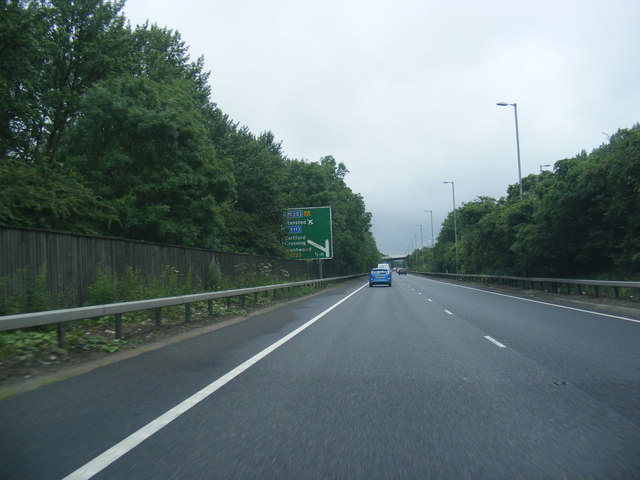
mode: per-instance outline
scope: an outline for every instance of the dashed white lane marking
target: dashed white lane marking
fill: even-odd
[[[483,337],[496,345],[501,348],[506,348],[506,346],[489,336],[485,336]]]
[[[366,284],[325,310],[298,328],[227,373],[187,399],[126,438],[91,461],[64,478],[64,480],[86,480],[92,477],[164,427],[225,385],[278,348],[293,338],[364,288]]]
[[[444,310],[447,314],[452,315],[454,314],[452,312],[448,310]]]

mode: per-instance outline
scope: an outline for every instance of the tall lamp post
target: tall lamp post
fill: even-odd
[[[420,227],[421,237],[421,243],[420,247],[421,259],[424,264],[424,253],[423,249],[424,247],[423,230],[423,226],[424,225],[420,224],[416,226],[418,226]]]
[[[431,247],[433,248],[435,245],[434,237],[433,222],[433,214],[432,210],[425,210],[426,213],[430,213],[431,227]]]
[[[517,103],[510,103],[500,102],[496,104],[499,106],[513,106],[514,108],[515,121],[516,137],[517,150],[518,168],[519,190],[520,198],[523,199],[523,188],[521,172],[521,162],[520,155],[519,136],[518,121],[517,108]]]
[[[451,184],[452,188],[453,204],[454,230],[455,248],[456,272],[457,274],[459,269],[458,254],[458,249],[457,226],[456,213],[455,190],[455,186],[453,181],[443,181],[444,184]]]

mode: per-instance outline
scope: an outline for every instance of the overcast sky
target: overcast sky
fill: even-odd
[[[480,196],[503,197],[508,185],[518,181],[514,107],[496,107],[497,102],[517,103],[523,177],[540,171],[540,166],[596,148],[620,128],[629,128],[640,121],[640,0],[437,0],[127,0],[124,12],[134,26],[148,20],[181,33],[193,59],[204,55],[206,70],[211,72],[212,100],[237,123],[247,126],[255,135],[270,130],[281,143],[286,157],[316,161],[329,154],[348,167],[347,185],[364,198],[379,249],[385,254],[404,254],[421,239],[420,223],[425,245],[431,241],[431,220],[426,210],[432,210],[435,237],[452,206],[452,186],[441,182],[454,180],[457,207]]]

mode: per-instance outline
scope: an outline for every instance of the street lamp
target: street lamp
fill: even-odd
[[[431,247],[433,248],[435,245],[434,237],[433,224],[433,214],[432,210],[425,210],[426,213],[430,213],[431,227],[431,241],[432,239]]]
[[[455,186],[453,181],[443,181],[444,184],[452,184],[453,207],[454,227],[455,250],[456,270],[457,274],[459,269],[458,254],[458,249],[457,226],[456,213],[455,190]]]
[[[540,171],[541,175],[543,171],[543,167],[549,167],[552,165],[548,164],[544,164],[546,165],[540,165]]]
[[[409,253],[407,256],[408,257],[411,262],[412,262],[414,249],[413,238],[410,238],[410,242]]]
[[[521,162],[520,155],[519,136],[518,121],[517,110],[517,103],[510,103],[500,102],[496,104],[499,106],[513,106],[514,108],[516,134],[518,166],[519,191],[521,200],[523,197],[523,188],[521,172]]]
[[[424,253],[423,249],[424,247],[423,230],[423,226],[424,225],[420,224],[416,226],[418,226],[420,227],[421,237],[421,243],[420,247],[421,259],[424,264]]]

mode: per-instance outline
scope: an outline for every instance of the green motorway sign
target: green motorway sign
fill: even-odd
[[[333,259],[331,207],[305,207],[285,209],[283,214],[285,231],[284,246],[289,258],[296,259]]]

